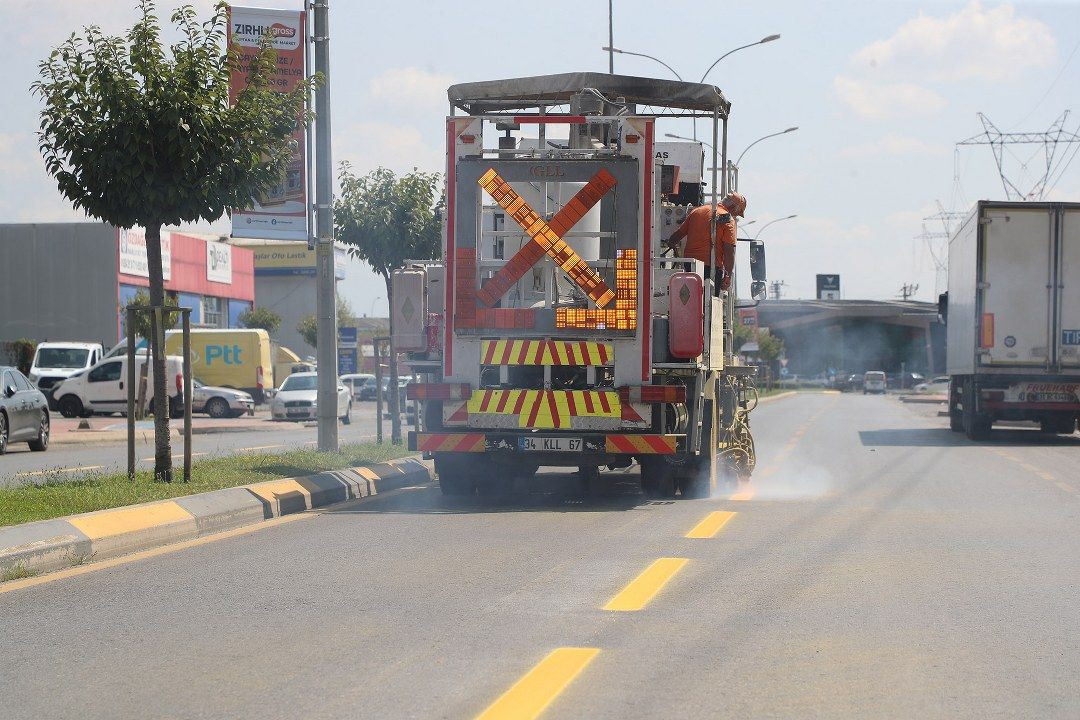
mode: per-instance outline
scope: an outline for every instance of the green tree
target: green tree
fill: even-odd
[[[732,340],[734,353],[738,353],[744,344],[754,339],[755,331],[753,326],[746,325],[741,322],[737,322],[734,327]]]
[[[125,229],[142,225],[146,233],[151,305],[164,306],[161,248],[161,225],[217,219],[232,208],[245,207],[280,183],[292,153],[292,133],[298,121],[307,119],[305,104],[310,87],[304,82],[287,95],[270,89],[277,62],[269,34],[249,67],[249,86],[230,104],[230,72],[241,65],[238,51],[225,48],[227,23],[226,4],[219,1],[209,21],[200,22],[192,6],[179,7],[170,17],[181,38],[169,47],[163,42],[153,0],[139,0],[141,17],[124,37],[107,36],[95,25],[73,34],[40,63],[40,78],[30,89],[43,101],[38,134],[47,172],[56,180],[60,193],[88,215]],[[155,477],[160,480],[172,480],[167,403],[155,403]],[[166,376],[162,332],[151,338],[155,397],[164,397]]]
[[[274,335],[281,325],[282,317],[278,314],[268,308],[256,306],[239,314],[238,319],[241,325],[246,328],[253,329],[262,329],[267,331],[270,335]]]
[[[784,354],[785,346],[783,340],[767,330],[758,331],[757,338],[760,357],[768,362],[771,366],[780,356]]]
[[[339,176],[341,191],[334,210],[336,238],[346,246],[352,255],[366,262],[384,281],[389,306],[393,308],[392,271],[403,266],[406,260],[421,260],[435,258],[440,246],[440,223],[436,209],[443,201],[439,198],[440,174],[414,170],[399,177],[386,168],[379,168],[363,176],[354,175],[348,163],[342,163]],[[391,344],[390,355],[390,406],[396,410],[392,412],[392,442],[401,443],[401,430],[397,378],[396,352]]]
[[[297,332],[312,348],[317,348],[317,318],[313,313],[301,318],[296,327]],[[356,319],[348,302],[338,295],[336,304],[337,312],[337,323],[338,327],[354,325]]]
[[[146,312],[136,312],[133,326],[136,338],[149,338],[151,334],[151,321],[150,314]],[[150,308],[150,296],[146,290],[140,289],[129,300],[123,307],[124,312],[123,319],[126,332],[126,309],[131,308]],[[171,329],[175,327],[180,317],[180,312],[167,312],[163,314],[165,329]],[[169,307],[178,307],[177,299],[166,296],[164,306]]]

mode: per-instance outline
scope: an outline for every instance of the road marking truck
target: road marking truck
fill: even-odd
[[[949,412],[951,429],[977,439],[985,437],[997,420],[1035,421],[1045,433],[1074,433],[1080,413],[1080,203],[980,201],[950,240],[948,291],[940,301],[947,328],[947,372],[950,377]]]
[[[639,464],[644,492],[653,497],[707,497],[724,478],[749,478],[755,459],[748,417],[756,398],[752,380],[756,368],[736,365],[731,350],[735,294],[715,291],[699,260],[664,257],[664,240],[678,227],[671,217],[733,189],[734,170],[724,173],[729,103],[713,85],[593,73],[565,74],[459,84],[447,90],[452,112],[446,120],[447,158],[442,258],[409,263],[392,275],[393,343],[420,379],[407,387],[407,396],[421,404],[419,429],[409,435],[409,447],[433,457],[444,494],[494,493],[541,466],[576,466],[588,486],[604,466],[613,469]],[[712,180],[688,176],[656,154],[657,125],[669,118],[698,118],[712,126]],[[752,248],[753,295],[764,292],[764,250]]]

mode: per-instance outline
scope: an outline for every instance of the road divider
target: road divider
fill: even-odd
[[[656,560],[604,606],[604,610],[615,611],[637,611],[643,609],[649,602],[683,567],[689,561],[685,558],[673,558],[669,557]]]
[[[565,688],[577,677],[599,652],[598,648],[562,647],[551,652],[478,716],[476,720],[531,720],[538,717]]]
[[[326,471],[309,476],[256,483],[159,501],[0,528],[0,573],[20,568],[25,572],[36,574],[168,544],[263,522],[289,514],[368,496],[408,485],[432,481],[432,470],[417,457],[410,457],[374,465]]]

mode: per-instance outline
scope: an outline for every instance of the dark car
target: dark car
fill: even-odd
[[[6,453],[9,443],[16,442],[27,442],[32,451],[44,451],[48,448],[50,433],[50,417],[45,395],[14,367],[0,365],[0,454]]]

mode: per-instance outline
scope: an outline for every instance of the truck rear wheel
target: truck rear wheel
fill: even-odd
[[[674,497],[676,488],[675,477],[675,467],[662,456],[654,455],[641,458],[641,477],[643,493],[650,499],[668,499]]]
[[[1040,420],[1040,432],[1050,434],[1072,434],[1075,430],[1076,426],[1076,422],[1075,418],[1069,417],[1045,417]]]
[[[466,454],[436,454],[434,462],[442,494],[450,496],[462,496],[473,495],[477,488],[477,477],[481,472]]]
[[[965,382],[963,400],[963,423],[964,431],[968,439],[976,441],[986,439],[990,432],[992,425],[992,417],[976,412],[976,400],[977,390],[973,379],[969,378]]]

